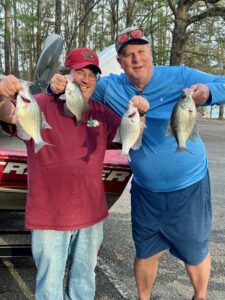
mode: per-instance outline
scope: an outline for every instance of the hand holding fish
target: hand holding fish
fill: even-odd
[[[135,108],[136,106],[138,110],[138,111],[142,113],[142,114],[147,112],[150,108],[150,105],[148,101],[143,97],[139,95],[136,95],[131,98],[130,103],[132,100],[132,102]]]
[[[117,131],[116,135],[113,141],[119,143],[123,144],[122,145],[121,155],[125,156],[130,162],[130,157],[129,153],[130,149],[137,150],[141,147],[142,144],[143,128],[146,127],[144,123],[140,120],[140,116],[138,112],[138,109],[134,104],[132,99],[129,103],[129,105],[122,118],[120,126]],[[143,101],[139,99],[134,99],[135,103],[138,105],[139,100],[140,100],[141,103]],[[143,97],[137,96],[134,97],[138,97],[142,98]]]
[[[172,135],[176,138],[177,146],[176,152],[180,152],[185,150],[191,153],[186,146],[186,141],[189,139],[195,140],[198,136],[196,126],[196,104],[193,99],[193,91],[190,87],[183,90],[181,98],[177,102],[172,111],[172,112],[168,128],[167,129],[167,135]]]
[[[0,120],[11,123],[16,124],[17,121],[17,117],[11,113],[15,110],[15,107],[13,103],[12,105],[11,98],[21,89],[21,85],[20,82],[16,77],[12,75],[8,75],[3,78],[0,82]]]
[[[19,80],[14,76],[12,75],[7,75],[9,76],[5,76],[0,82],[0,96],[3,97],[7,98],[11,98],[21,89],[21,85]]]
[[[51,126],[47,122],[44,115],[41,110],[36,100],[30,92],[28,85],[22,84],[22,89],[18,92],[16,104],[16,108],[15,113],[17,117],[17,135],[23,140],[29,140],[32,138],[34,142],[34,150],[36,154],[42,147],[46,145],[51,145],[43,140],[41,133],[41,129],[51,129]]]
[[[64,108],[65,108],[65,114],[69,116],[76,116],[77,126],[79,126],[82,121],[82,115],[85,110],[88,110],[88,105],[79,87],[74,81],[71,75],[65,75],[65,78],[67,81],[65,92],[65,94],[63,94],[58,98],[66,101]]]
[[[17,136],[24,140],[29,140],[32,138],[34,141],[34,150],[36,154],[44,145],[48,145],[48,143],[43,140],[41,136],[41,129],[49,129],[51,128],[45,119],[44,115],[41,111],[39,106],[37,102],[30,92],[29,85],[22,83],[13,75],[9,75],[4,78],[0,83],[0,95],[3,101],[0,101],[0,120],[7,122],[7,123],[16,124],[17,128]],[[11,99],[17,92],[16,102],[12,103]]]
[[[59,74],[55,74],[52,78],[50,84],[51,89],[54,94],[58,94],[64,92],[66,87],[67,81],[67,80],[63,75]]]
[[[191,90],[193,90],[193,92],[192,97],[194,101],[197,106],[204,105],[207,100],[208,100],[210,96],[210,92],[209,87],[205,84],[201,84],[199,83],[191,86]]]

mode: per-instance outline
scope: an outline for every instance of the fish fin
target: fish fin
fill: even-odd
[[[14,117],[16,114],[16,108],[14,108],[10,113],[10,118]]]
[[[131,160],[129,153],[127,154],[121,154],[121,156],[125,158],[130,162]]]
[[[189,140],[190,138],[193,142],[194,141],[199,137],[198,133],[197,126],[195,125],[190,135]]]
[[[57,98],[63,101],[67,100],[66,99],[66,98],[65,94],[63,94],[61,95]]]
[[[74,117],[73,113],[70,111],[66,103],[64,105],[64,115],[68,117]]]
[[[128,151],[128,153],[124,153],[122,150],[120,153],[116,154],[116,156],[123,157],[129,161],[130,163],[131,159],[129,153]]]
[[[25,140],[30,140],[31,138],[31,136],[26,133],[18,121],[16,125],[17,130],[17,134],[20,139]]]
[[[121,144],[121,142],[122,144],[121,139],[119,131],[119,127],[116,132],[115,136],[112,142],[119,143]]]
[[[131,149],[136,150],[137,150],[141,147],[142,143],[142,140],[143,134],[140,134],[137,140],[133,146],[132,145]]]
[[[167,136],[173,136],[172,127],[171,129],[170,120],[167,125],[166,131],[165,134]]]
[[[145,123],[141,121],[140,123],[140,127],[143,128],[147,128],[146,124]]]
[[[52,129],[52,128],[48,123],[43,112],[42,113],[42,128],[45,129]]]
[[[55,146],[52,144],[50,144],[42,140],[40,143],[35,143],[34,152],[36,153],[41,150],[41,148],[47,145],[51,146]]]
[[[188,111],[193,111],[193,109],[191,108],[189,103],[183,102],[182,102],[180,106],[183,110]]]

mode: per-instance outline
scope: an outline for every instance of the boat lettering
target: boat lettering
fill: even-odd
[[[0,162],[0,165],[5,165],[3,172],[3,174],[10,174],[11,172],[15,172],[15,174],[20,175],[27,175],[27,164],[25,163],[6,162]]]
[[[0,161],[0,165],[4,166],[3,172],[1,173],[5,174],[9,174],[12,172],[13,172],[17,175],[27,175],[27,164],[25,163],[8,162],[4,161]],[[123,182],[127,180],[126,179],[130,177],[130,172],[127,171],[117,170],[104,169],[102,175],[102,180],[106,181],[110,181],[115,180],[119,182]]]
[[[104,169],[103,171],[102,180],[109,181],[111,181],[115,179],[116,180],[120,182],[121,182],[125,181],[129,176],[130,178],[130,173],[126,171],[112,170],[114,171]]]

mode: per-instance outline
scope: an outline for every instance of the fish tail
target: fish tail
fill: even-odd
[[[176,152],[181,152],[186,151],[191,154],[193,155],[193,152],[191,151],[187,148],[183,146],[178,146],[176,150]]]
[[[122,144],[120,143],[122,143],[121,140],[119,128],[118,128],[116,132],[115,136],[113,140],[113,142],[118,143]]]
[[[52,128],[48,123],[43,112],[42,113],[42,128],[45,129],[52,129]]]
[[[83,121],[83,118],[79,119],[77,119],[76,122],[76,127],[79,128]]]
[[[117,154],[116,153],[116,157],[124,157],[126,159],[130,162],[131,160],[129,153],[125,153],[121,152]]]
[[[125,158],[129,161],[131,161],[130,154],[129,156],[129,151],[122,149],[120,153],[117,155],[119,155]]]
[[[130,162],[131,160],[129,153],[127,154],[123,154],[121,153],[120,155],[125,158]]]
[[[47,146],[45,145],[53,146],[53,145],[48,143],[44,141],[40,141],[42,142],[35,144],[35,148],[34,149],[35,153],[36,153],[42,149],[42,147]]]

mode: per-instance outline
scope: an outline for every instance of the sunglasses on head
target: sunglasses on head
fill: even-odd
[[[135,29],[133,30],[122,34],[117,37],[117,43],[122,44],[128,41],[130,38],[135,39],[141,39],[144,35],[143,31],[140,29]]]

